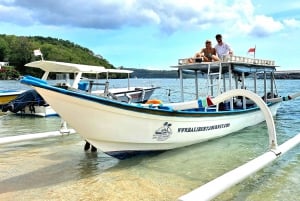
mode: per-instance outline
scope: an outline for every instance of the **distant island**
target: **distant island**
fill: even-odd
[[[174,78],[178,78],[178,74],[177,70],[153,70],[141,69],[131,68],[125,68],[134,72],[131,75],[131,77],[142,78]]]
[[[300,70],[287,70],[285,71],[276,71],[275,74],[275,78],[278,79],[300,79]]]

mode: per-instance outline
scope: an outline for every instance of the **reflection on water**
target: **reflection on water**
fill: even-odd
[[[121,161],[106,155],[100,151],[93,153],[83,151],[84,140],[77,134],[5,145],[0,145],[0,200],[110,200],[114,201],[125,200],[141,200],[148,201],[157,200],[172,201],[195,188],[256,157],[268,150],[268,141],[267,128],[265,122],[254,127],[250,127],[226,137],[195,145],[156,154],[139,156]],[[294,201],[300,197],[300,173],[300,147],[298,146],[271,165],[239,184],[224,193],[214,200],[257,201],[265,200],[270,201]],[[42,118],[34,118],[11,115],[0,115],[0,137],[7,136],[58,130],[61,122],[60,117]],[[300,132],[300,118],[299,99],[291,102],[286,102],[281,105],[275,120],[279,144]],[[285,85],[281,84],[278,88],[288,94],[295,91],[286,91]],[[162,87],[161,91],[156,91],[154,97],[164,93],[166,89]],[[170,79],[162,84],[170,87]],[[291,81],[296,87],[300,82]],[[151,82],[158,82],[156,79]]]
[[[99,173],[103,173],[104,171],[117,165],[120,162],[116,159],[108,156],[100,152],[100,153],[95,152],[89,153],[91,152],[87,152],[80,158],[79,163],[75,166],[76,172],[80,173],[79,174],[78,177],[79,179],[92,176],[98,175]]]

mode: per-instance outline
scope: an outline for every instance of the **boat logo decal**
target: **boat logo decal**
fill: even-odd
[[[153,139],[156,139],[158,141],[164,141],[168,139],[172,134],[171,123],[165,122],[162,127],[161,127],[156,130],[154,136],[153,134]]]

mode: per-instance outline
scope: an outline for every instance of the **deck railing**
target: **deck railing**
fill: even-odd
[[[273,66],[275,65],[275,61],[273,60],[259,59],[246,57],[240,56],[226,56],[223,61],[231,62],[246,63],[252,64],[265,65]]]
[[[237,63],[254,64],[258,65],[271,66],[275,66],[275,61],[273,60],[259,59],[246,57],[240,56],[234,56],[226,55],[221,58],[220,62]],[[189,59],[187,58],[183,58],[185,59],[179,59],[178,62],[179,65],[189,64]]]

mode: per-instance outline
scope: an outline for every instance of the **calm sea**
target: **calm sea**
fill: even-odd
[[[268,137],[266,123],[261,123],[225,137],[207,142],[154,155],[144,155],[120,161],[104,154],[100,151],[93,153],[83,151],[84,140],[77,134],[39,140],[35,140],[6,145],[0,145],[0,200],[10,201],[29,200],[99,200],[118,201],[122,200],[131,201],[172,201],[196,188],[260,155],[268,150]],[[297,146],[269,166],[224,193],[215,199],[219,201],[294,201],[300,199],[300,146]],[[0,137],[59,130],[61,121],[59,117],[42,118],[24,117],[9,114],[0,114]],[[275,119],[278,141],[279,145],[300,132],[300,98],[296,100],[283,102]],[[131,85],[147,85],[152,84],[163,87],[154,93],[153,98],[174,101],[180,97],[177,93],[179,89],[179,81],[174,79],[133,79]],[[280,95],[286,96],[300,91],[300,80],[278,80],[276,86]],[[23,88],[26,86],[20,84],[16,81],[0,81],[0,88]],[[111,85],[116,87],[127,82],[126,80],[114,80]],[[186,89],[192,88],[193,80],[187,80]],[[186,94],[187,100],[193,93]]]

